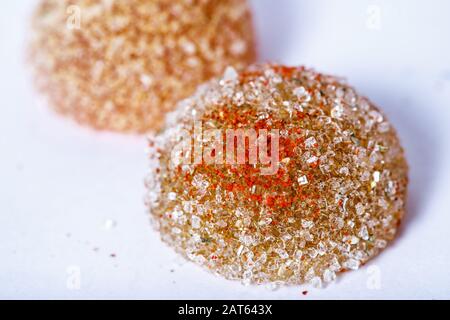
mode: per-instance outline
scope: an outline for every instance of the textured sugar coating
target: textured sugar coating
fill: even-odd
[[[257,65],[239,73],[231,68],[227,69],[223,78],[211,81],[199,89],[193,97],[180,103],[176,111],[170,114],[164,132],[150,139],[150,155],[151,171],[146,181],[149,192],[146,201],[153,221],[163,240],[184,256],[202,266],[229,279],[240,279],[243,283],[298,284],[307,282],[317,286],[333,281],[339,272],[357,269],[381,251],[394,237],[404,214],[407,189],[407,164],[395,130],[380,111],[341,79],[317,73],[302,67],[293,68],[276,65]],[[193,124],[199,121],[207,128],[257,128],[276,129],[280,131],[279,152],[280,166],[277,174],[261,176],[260,165],[175,164],[172,152],[185,131],[194,134]]]
[[[251,14],[246,0],[42,0],[33,16],[30,55],[38,88],[48,96],[50,104],[57,111],[95,128],[118,131],[143,132],[160,128],[165,113],[173,108],[179,100],[187,97],[193,93],[197,85],[222,73],[226,66],[231,65],[240,68],[255,60],[255,48]]]

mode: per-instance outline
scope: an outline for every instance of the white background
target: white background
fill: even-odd
[[[344,76],[360,91],[382,107],[399,131],[410,165],[410,194],[407,217],[398,239],[378,257],[360,270],[341,275],[337,282],[324,289],[292,287],[272,291],[262,287],[244,287],[240,283],[223,280],[179,259],[170,248],[160,242],[158,234],[150,227],[143,203],[143,179],[146,172],[145,138],[90,131],[54,114],[35,97],[23,61],[23,47],[33,0],[1,1],[0,11],[0,298],[232,298],[236,299],[401,298],[450,298],[450,142],[450,1],[366,0],[342,1],[254,0],[253,5],[259,37],[261,59],[293,64],[305,64],[323,72]],[[75,291],[73,278],[80,271],[80,289]],[[378,274],[381,286],[378,290],[370,285]],[[115,227],[107,228],[108,220],[116,221]],[[300,293],[304,290],[310,291],[305,297]],[[377,9],[382,14],[377,22]]]

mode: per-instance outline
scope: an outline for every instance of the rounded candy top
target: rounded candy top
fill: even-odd
[[[165,112],[173,109],[177,101],[192,94],[198,84],[222,73],[228,64],[240,68],[255,60],[255,47],[251,14],[246,0],[105,0],[101,1],[85,0],[41,0],[32,21],[30,45],[30,58],[38,88],[45,93],[52,107],[59,112],[75,119],[79,122],[100,129],[119,131],[140,132],[160,129]]]
[[[211,81],[200,87],[194,96],[181,102],[176,111],[168,116],[165,129],[150,141],[151,171],[147,179],[148,193],[147,202],[151,216],[163,239],[186,257],[229,279],[239,279],[247,283],[279,282],[292,284],[310,282],[316,285],[333,280],[338,272],[357,268],[374,256],[393,239],[404,214],[407,186],[407,164],[395,130],[380,111],[340,78],[324,75],[303,67],[288,67],[277,65],[254,65],[239,73],[229,67],[222,78]]]

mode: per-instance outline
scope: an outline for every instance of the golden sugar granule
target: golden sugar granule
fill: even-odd
[[[240,73],[229,67],[223,77],[201,86],[193,97],[185,100],[168,117],[165,129],[157,136],[149,139],[151,171],[146,181],[148,189],[147,203],[151,217],[163,240],[187,258],[228,279],[238,279],[246,283],[272,283],[297,284],[307,282],[317,286],[334,280],[338,272],[357,269],[377,254],[393,239],[404,215],[407,186],[407,164],[395,130],[380,110],[341,79],[319,73],[303,67],[288,67],[276,65],[256,65]],[[237,132],[246,133],[241,141]],[[239,161],[239,150],[243,152]]]
[[[140,132],[159,129],[165,113],[173,108],[176,102],[192,94],[198,84],[221,74],[227,65],[241,68],[254,60],[255,54],[252,20],[247,0],[42,0],[33,16],[31,33],[30,56],[38,88],[48,96],[50,104],[56,111],[69,116],[81,123],[100,129],[119,131]]]

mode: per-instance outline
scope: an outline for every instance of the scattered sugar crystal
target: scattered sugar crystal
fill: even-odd
[[[385,248],[387,244],[386,240],[380,239],[376,239],[375,241],[375,245],[376,247],[381,249]]]
[[[360,262],[354,259],[349,259],[343,263],[344,267],[353,270],[357,270],[359,267],[360,266]]]
[[[242,245],[238,248],[237,252],[237,256],[240,256],[244,248],[244,246]]]
[[[227,226],[227,222],[223,221],[225,220],[220,220],[216,223],[217,225],[217,226],[221,228],[225,228]]]
[[[392,181],[388,181],[387,187],[386,188],[386,192],[390,195],[394,195],[396,194],[396,190],[395,183]]]
[[[204,195],[205,195],[209,186],[209,182],[205,180],[205,178],[201,175],[199,174],[195,176],[192,182],[193,186],[197,188],[199,195],[203,196]]]
[[[302,222],[301,223],[303,228],[308,229],[309,229],[314,226],[314,222],[313,222],[309,220],[302,220]]]
[[[373,180],[376,184],[377,183],[380,181],[380,173],[379,171],[375,171],[373,174]]]
[[[287,241],[291,240],[292,238],[292,236],[290,234],[286,233],[282,235],[281,238],[282,240],[286,242]]]
[[[351,236],[350,241],[351,244],[354,245],[358,243],[359,243],[360,239],[359,238],[355,236]]]
[[[150,76],[146,74],[142,74],[140,78],[140,80],[142,84],[146,89],[150,88],[153,82],[153,78]]]
[[[231,53],[236,56],[244,54],[247,50],[247,44],[245,41],[241,40],[236,40],[238,41],[233,42],[230,48]]]
[[[200,264],[201,265],[205,263],[206,262],[206,258],[202,255],[197,255],[194,259],[196,263]]]
[[[357,203],[355,207],[355,208],[357,215],[361,216],[364,212],[364,205],[361,203]]]
[[[345,93],[345,89],[341,87],[338,87],[335,91],[336,98],[339,98],[336,100],[339,100],[343,98]]]
[[[316,141],[315,137],[310,137],[306,140],[305,141],[305,145],[307,148],[311,148],[316,146],[317,145],[317,141]]]
[[[294,106],[293,106],[295,110],[302,112],[304,112],[304,110],[302,106],[303,105],[301,105],[297,103],[295,103]]]
[[[320,277],[317,276],[315,277],[310,280],[310,284],[315,288],[321,288],[322,286],[322,281]]]
[[[181,48],[182,46],[183,51],[189,55],[191,55],[195,53],[196,51],[196,47],[194,43],[188,40],[186,40],[181,43]]]
[[[333,271],[329,269],[325,269],[323,273],[323,278],[324,282],[328,282],[326,283],[333,282],[336,278],[336,273]]]
[[[238,74],[234,68],[230,66],[228,67],[227,67],[224,73],[223,80],[227,82],[233,82],[237,80],[238,78]]]
[[[361,181],[368,181],[370,178],[370,172],[366,171],[364,171],[361,175],[360,177]]]
[[[380,160],[380,156],[379,152],[378,152],[374,150],[370,155],[369,159],[371,164],[375,164]]]
[[[311,157],[307,160],[308,165],[309,164],[313,164],[317,162],[318,160],[319,159],[315,156],[313,156]]]
[[[356,102],[356,96],[354,91],[350,89],[351,90],[347,90],[344,97],[345,102],[351,106],[354,106]]]
[[[369,239],[369,235],[368,231],[367,226],[363,225],[360,230],[359,235],[363,240],[367,240]]]
[[[309,281],[315,277],[316,275],[316,274],[313,267],[311,267],[306,273],[304,277],[305,281]]]
[[[191,218],[191,222],[192,228],[196,229],[200,228],[201,224],[201,221],[199,217],[197,216],[192,216]]]
[[[252,236],[248,235],[242,237],[242,242],[245,246],[249,246],[253,244],[254,242],[254,238]]]
[[[305,88],[301,86],[302,87],[298,87],[293,90],[294,95],[295,95],[299,98],[305,97],[304,96],[308,93],[307,92]]]
[[[349,198],[345,197],[342,202],[342,208],[345,214],[347,213],[347,205],[348,199]]]
[[[320,242],[319,242],[318,246],[318,250],[317,250],[319,255],[322,256],[326,254],[327,250],[326,246],[322,241]]]
[[[371,110],[369,113],[369,116],[373,118],[377,123],[381,123],[383,121],[383,117],[379,112],[375,110]]]
[[[370,104],[365,98],[361,98],[359,102],[359,106],[361,109],[361,110],[365,111],[369,110],[370,106]]]
[[[283,79],[282,81],[282,77],[278,76],[275,76],[271,78],[271,80],[275,85],[278,84],[282,83]]]
[[[308,252],[308,255],[313,259],[317,257],[318,255],[318,251],[315,249],[311,248]]]
[[[344,111],[342,106],[343,105],[337,104],[332,108],[331,113],[331,117],[336,119],[340,119],[342,116]]]
[[[169,192],[168,194],[168,198],[171,202],[172,201],[176,200],[177,194],[174,192]]]
[[[337,258],[335,257],[333,257],[331,261],[329,269],[336,272],[340,271],[341,267],[341,266]]]
[[[289,257],[288,253],[285,250],[281,249],[276,249],[276,253],[283,259],[285,259],[289,258]]]
[[[171,214],[173,219],[175,220],[179,219],[182,215],[183,217],[183,211],[177,208],[175,208],[172,212]]]
[[[252,271],[250,270],[248,270],[243,273],[243,278],[246,279],[250,279],[253,275]]]
[[[187,213],[192,213],[193,208],[193,204],[192,201],[183,201],[182,206],[183,204],[183,211]]]
[[[308,180],[306,176],[304,175],[303,175],[299,177],[298,180],[299,185],[304,185],[308,184]]]
[[[389,131],[390,127],[389,123],[385,122],[384,122],[378,125],[378,131],[381,133],[385,133]]]
[[[201,236],[198,234],[194,233],[191,238],[194,243],[200,243],[201,241]]]
[[[345,167],[341,167],[339,171],[340,174],[347,176],[349,174],[349,170],[348,168],[344,166]]]
[[[309,231],[303,230],[301,231],[301,235],[306,241],[311,242],[314,240],[314,237]]]
[[[337,217],[335,220],[335,224],[338,229],[342,229],[344,226],[344,221],[341,217]]]
[[[384,198],[379,198],[378,201],[378,205],[384,209],[387,209],[389,206],[387,202]]]
[[[361,250],[356,250],[353,254],[353,258],[359,261],[363,260],[366,256],[366,254]]]

